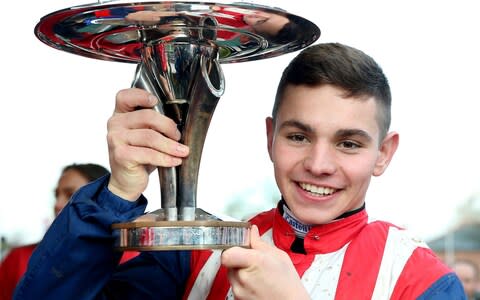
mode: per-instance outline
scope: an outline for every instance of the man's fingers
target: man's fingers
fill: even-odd
[[[252,225],[250,232],[250,243],[251,249],[259,250],[264,251],[275,251],[278,249],[272,245],[269,244],[261,239],[258,228],[256,225]]]
[[[150,129],[159,133],[175,141],[179,141],[181,137],[181,134],[177,127],[177,125],[173,120],[158,112],[152,109],[151,108],[159,101],[152,95],[145,90],[134,88],[123,90],[117,93],[115,112],[108,121],[107,126],[108,132],[142,129]],[[140,107],[146,109],[137,109]]]
[[[133,111],[139,107],[147,108],[151,108],[157,104],[158,100],[156,97],[144,90],[136,88],[131,88],[122,90],[117,93],[116,98],[115,113],[121,113]]]
[[[172,167],[180,165],[182,163],[182,159],[177,157],[160,153],[149,148],[141,147],[122,147],[114,150],[116,155],[112,159],[120,161],[129,161],[128,166],[153,166]]]
[[[252,225],[250,232],[250,239],[251,249],[247,249],[239,247],[233,247],[224,251],[222,254],[222,264],[228,268],[247,268],[255,264],[260,260],[267,250],[272,250],[273,247],[261,240],[259,233],[258,227],[256,225]]]
[[[252,249],[264,250],[270,247],[268,244],[261,240],[261,239],[258,228],[256,225],[252,225],[251,229],[250,230],[250,245]]]
[[[223,251],[221,258],[222,265],[228,268],[248,268],[251,264],[251,253],[248,253],[252,250],[239,247],[233,247]]]
[[[120,138],[124,141],[121,143],[116,143],[113,141],[111,142],[112,146],[128,146],[144,148],[150,149],[159,153],[162,154],[178,158],[183,158],[189,155],[189,148],[186,146],[164,136],[152,130],[148,129],[138,129],[136,130],[131,130],[124,134],[125,136]]]
[[[116,113],[108,120],[107,125],[108,131],[115,131],[118,129],[123,130],[150,129],[160,133],[171,139],[178,141],[181,137],[181,134],[177,127],[177,124],[171,119],[151,109],[143,109],[125,113]]]

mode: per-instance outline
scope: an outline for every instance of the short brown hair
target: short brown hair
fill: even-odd
[[[346,92],[346,97],[373,97],[380,108],[377,120],[380,131],[380,138],[383,139],[389,130],[391,119],[391,94],[388,81],[381,68],[372,58],[361,51],[352,47],[337,43],[325,43],[311,46],[305,49],[293,59],[284,71],[278,86],[276,97],[272,112],[272,117],[275,120],[285,90],[288,85],[299,85],[316,86],[328,84],[341,88]]]

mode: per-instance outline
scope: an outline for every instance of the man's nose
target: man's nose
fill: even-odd
[[[334,173],[337,169],[337,165],[336,152],[334,147],[329,145],[325,143],[318,143],[312,145],[307,154],[304,160],[304,167],[311,173],[316,176],[323,175],[330,175]]]
[[[55,201],[55,203],[54,208],[56,212],[60,212],[64,207],[68,201],[69,200],[63,199],[66,197],[57,197]]]

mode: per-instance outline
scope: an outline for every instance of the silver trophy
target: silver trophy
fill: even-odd
[[[54,12],[43,17],[35,28],[35,35],[44,43],[57,49],[92,58],[138,64],[132,86],[147,90],[161,100],[155,110],[175,120],[182,135],[182,142],[190,147],[190,154],[179,167],[159,168],[161,199],[161,208],[128,223],[113,224],[112,228],[117,235],[117,249],[124,250],[222,249],[234,246],[249,247],[248,235],[250,223],[237,221],[225,221],[197,207],[196,195],[198,174],[203,146],[211,119],[218,101],[224,92],[225,81],[220,64],[248,61],[273,57],[301,49],[315,42],[320,36],[320,29],[310,21],[277,8],[243,2],[227,4],[217,3],[167,1],[163,2],[139,2],[129,3],[114,1],[73,7]]]

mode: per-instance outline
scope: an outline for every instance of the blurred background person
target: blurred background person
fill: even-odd
[[[62,170],[61,174],[54,192],[55,196],[54,215],[57,216],[66,205],[71,197],[80,187],[109,173],[107,169],[101,165],[90,163],[84,164],[73,164],[65,166]],[[38,243],[12,248],[0,264],[0,300],[8,300],[12,299],[14,289],[26,270],[29,259],[38,244]],[[137,252],[125,252],[122,258],[121,263],[137,255]]]
[[[479,281],[479,267],[472,261],[464,259],[455,261],[452,267],[453,270],[457,275],[460,279],[463,285],[466,294],[469,300],[480,300],[480,291],[478,291]]]

